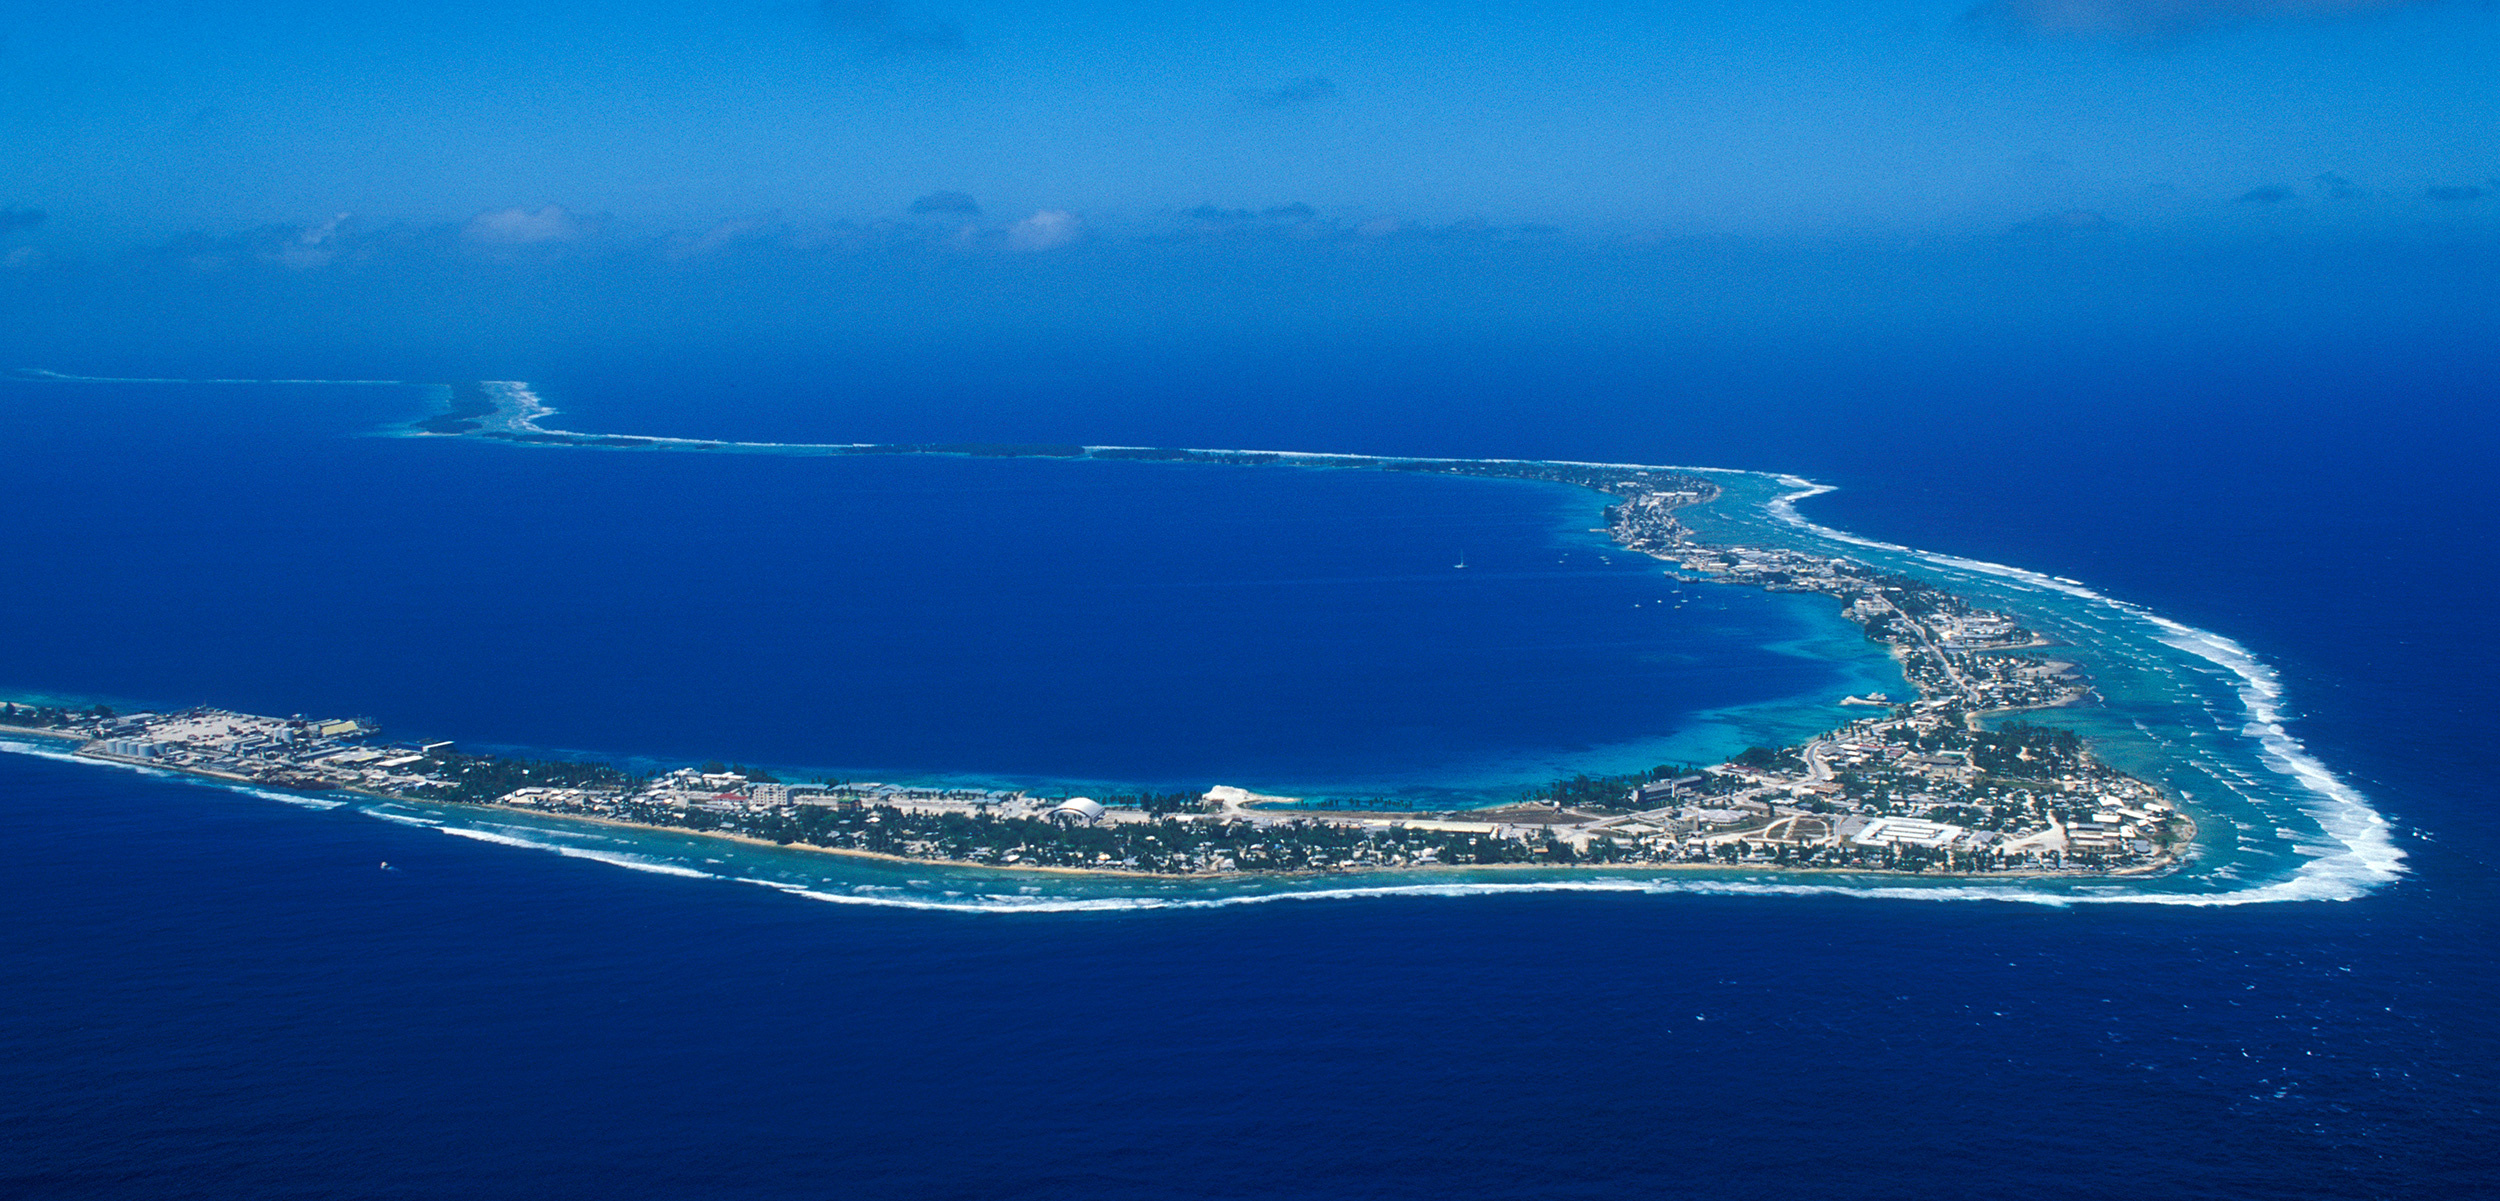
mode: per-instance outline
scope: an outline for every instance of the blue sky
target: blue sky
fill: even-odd
[[[1883,375],[1898,396],[1937,354],[2075,382],[2309,349],[2347,363],[2482,362],[2500,296],[2500,9],[2485,0],[1795,0],[1718,4],[1024,6],[997,0],[734,0],[724,3],[96,3],[0,8],[0,364],[119,374],[590,379],[613,391],[697,363],[893,407],[892,437],[1287,438],[1380,450],[1357,417],[1377,394],[1478,389],[1501,414],[1566,395],[1702,389],[1718,403],[1777,403]],[[1212,414],[1302,412],[1309,423],[1250,427],[1162,420],[1187,395]],[[1587,454],[1613,436],[1595,419],[1548,450]]]
[[[1085,234],[1153,225],[1200,204],[1255,211],[1302,203],[1333,222],[1548,224],[1593,236],[1960,234],[2080,211],[2138,226],[2298,221],[2441,222],[2500,206],[2500,18],[2489,4],[2347,0],[1778,0],[1749,4],[1022,5],[985,0],[732,0],[726,3],[478,4],[104,3],[14,7],[0,23],[0,196],[6,245],[56,253],[279,225],[315,230],[344,213],[351,229],[467,223],[473,241],[520,242],[902,219],[917,196],[960,191],[980,210],[921,218],[970,221],[1008,245],[1047,250]],[[1014,228],[1037,212],[1067,214],[1061,226]]]

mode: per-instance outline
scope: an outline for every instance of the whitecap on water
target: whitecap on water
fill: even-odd
[[[550,832],[510,825],[463,826],[361,806],[358,811],[387,821],[434,827],[454,836],[673,876],[737,880],[831,903],[990,913],[1040,913],[1209,908],[1301,901],[1482,897],[1567,892],[1734,896],[1844,896],[1886,900],[1985,901],[2064,907],[2083,904],[2202,906],[2353,899],[2402,876],[2404,856],[2386,819],[2289,734],[2279,675],[2234,640],[2162,617],[2067,578],[1864,538],[1812,522],[1797,512],[1797,502],[1833,490],[1793,476],[1775,477],[1782,490],[1761,503],[1761,510],[1785,529],[1838,545],[1912,561],[1942,576],[2036,597],[2050,593],[2083,603],[2084,610],[2045,615],[2108,659],[2155,677],[2181,681],[2179,665],[2208,680],[2229,681],[2240,712],[2226,715],[2209,696],[2198,698],[2214,730],[2184,729],[2188,739],[2233,738],[2251,751],[2246,763],[2200,750],[2187,763],[2263,814],[2275,796],[2252,767],[2295,784],[2298,811],[2318,827],[2312,832],[2273,822],[2278,844],[2300,862],[2285,879],[2244,885],[2239,864],[2220,864],[2193,878],[2181,875],[2120,885],[2077,885],[2070,881],[1807,882],[1678,874],[1670,878],[1583,877],[1574,879],[1399,882],[1312,887],[1258,881],[1232,896],[1176,896],[1150,890],[1128,895],[1074,895],[1027,882],[1003,893],[969,892],[913,878],[903,887],[870,885],[814,887],[742,876],[724,876],[650,856],[571,845]],[[216,786],[293,805],[330,810],[350,802],[238,785]],[[28,741],[0,741],[0,751],[89,764],[101,762]],[[533,419],[551,412],[520,384],[508,384],[520,409]],[[585,830],[581,840],[631,847],[634,838]],[[147,774],[210,783],[141,765],[106,764]],[[2155,645],[2190,656],[2184,665],[2162,660]],[[1681,469],[1761,481],[1765,477],[1704,469]],[[2194,884],[2239,884],[2221,891],[2192,891]],[[1106,888],[1101,882],[1081,882],[1068,889]],[[2243,831],[2260,828],[2231,818]]]
[[[2320,848],[2311,835],[2286,829],[2279,832],[2305,861],[2290,879],[2195,900],[2181,894],[2144,893],[2138,899],[2153,904],[2220,904],[2264,900],[2341,900],[2357,898],[2402,876],[2404,856],[2386,819],[2288,732],[2279,675],[2232,638],[2170,620],[2135,604],[2111,598],[2073,580],[2001,564],[1924,551],[1854,535],[1815,523],[1796,511],[1796,502],[1834,490],[1793,476],[1781,476],[1787,490],[1764,503],[1765,512],[1787,527],[1831,542],[1911,558],[1930,567],[1973,574],[2018,591],[2052,591],[2086,603],[2099,612],[2147,631],[2154,641],[2192,656],[2221,678],[2234,678],[2241,714],[2236,724],[2206,702],[2218,730],[2237,734],[2252,744],[2256,761],[2280,777],[2290,778],[2306,799],[2299,807],[2333,846]],[[2218,765],[2222,779],[2258,783],[2235,765]]]

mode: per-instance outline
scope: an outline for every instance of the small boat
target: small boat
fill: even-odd
[[[1457,563],[1454,565],[1454,569],[1466,569],[1468,565],[1466,561],[1463,551]]]

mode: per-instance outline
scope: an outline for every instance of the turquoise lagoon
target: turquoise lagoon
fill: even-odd
[[[1896,667],[1825,599],[1684,581],[1594,532],[1605,497],[1551,483],[1303,467],[839,455],[788,444],[617,451],[394,436],[440,392],[413,387],[52,380],[7,383],[9,433],[61,452],[10,485],[95,516],[102,537],[18,527],[11,550],[59,564],[57,587],[9,602],[23,638],[0,669],[0,685],[147,704],[370,713],[394,731],[505,749],[671,763],[721,757],[804,775],[1075,790],[1236,784],[1261,791],[1442,805],[1503,798],[1554,775],[1717,760],[1747,745],[1794,742],[1846,719],[1841,695],[1905,690]],[[1868,540],[1816,524],[1799,507],[1820,489],[1789,475],[1699,468],[1725,492],[1685,517],[1707,539],[1846,555],[1932,579],[2049,634],[2097,681],[2103,704],[2057,712],[2115,762],[2181,794],[2202,825],[2194,855],[2170,876],[2121,882],[1920,880],[1724,870],[1451,872],[1178,882],[901,864],[459,807],[348,802],[358,812],[463,838],[831,902],[987,911],[1052,911],[1266,903],[1301,898],[1557,890],[1856,893],[1933,899],[2200,904],[2357,897],[2403,871],[2386,822],[2294,737],[2274,673],[2226,636],[2177,624],[2070,580]]]

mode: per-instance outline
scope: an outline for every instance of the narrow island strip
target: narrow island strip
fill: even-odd
[[[1440,810],[1320,808],[1223,784],[1198,792],[1107,793],[1099,797],[831,780],[787,782],[762,769],[714,763],[651,774],[596,762],[466,754],[449,743],[385,745],[370,720],[281,718],[202,708],[164,714],[0,704],[0,729],[74,741],[79,755],[237,783],[424,803],[480,805],[837,852],[982,867],[1183,877],[1492,867],[1727,867],[1971,876],[2139,876],[2176,867],[2197,827],[2160,788],[2102,762],[2075,732],[2003,716],[2094,701],[2091,683],[2073,664],[2033,654],[2051,641],[1937,586],[1853,560],[1776,547],[1707,544],[1676,513],[1721,497],[1711,480],[1677,468],[1544,461],[1415,459],[1280,452],[1070,446],[738,443],[584,434],[542,427],[550,411],[521,383],[492,381],[453,389],[447,411],[417,423],[421,434],[621,450],[690,449],[835,454],[957,454],[1343,467],[1540,480],[1578,485],[1610,495],[1605,531],[1617,545],[1675,564],[1677,578],[1831,596],[1870,639],[1888,646],[1917,696],[1900,701],[1879,693],[1843,701],[1868,712],[1794,747],[1755,747],[1718,765],[1556,781],[1505,804]]]

